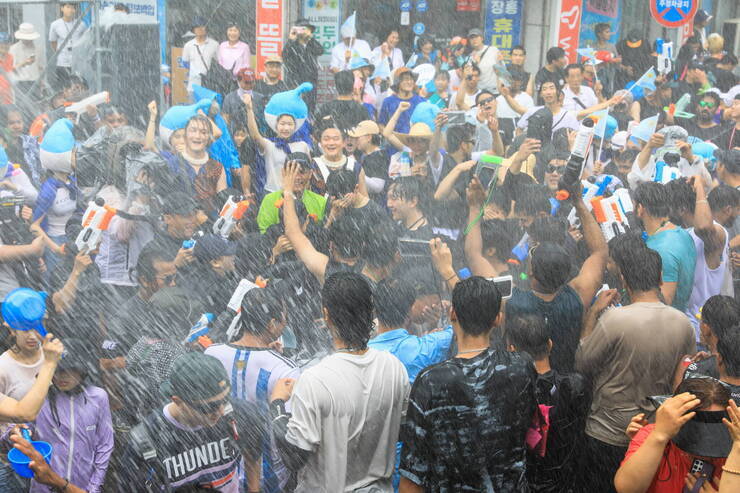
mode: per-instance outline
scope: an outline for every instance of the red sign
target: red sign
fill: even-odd
[[[480,0],[456,0],[456,11],[463,11],[476,12],[481,10],[481,4]]]
[[[260,76],[264,76],[264,65],[266,58],[273,56],[281,56],[282,49],[283,29],[283,0],[257,0],[256,5],[256,50],[257,72]]]
[[[671,28],[683,26],[690,22],[693,24],[693,18],[698,8],[698,0],[650,0],[650,11],[653,17],[660,25]]]
[[[569,63],[576,63],[578,57],[577,50],[579,43],[580,29],[582,10],[582,0],[562,0],[559,17],[557,45],[565,50]]]

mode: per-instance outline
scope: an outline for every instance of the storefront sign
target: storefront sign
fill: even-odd
[[[318,103],[323,103],[332,99],[334,85],[333,74],[328,70],[331,60],[331,50],[339,42],[339,27],[342,22],[341,16],[342,8],[341,0],[303,0],[302,7],[302,16],[315,26],[314,38],[323,46],[323,53],[318,59],[320,65],[318,87],[315,88]]]
[[[665,27],[679,27],[691,21],[698,8],[698,0],[650,0],[650,10],[653,17],[658,23]]]
[[[460,12],[479,12],[481,7],[480,0],[456,0],[456,10]]]
[[[257,0],[256,5],[256,49],[257,71],[260,76],[264,76],[264,67],[265,59],[272,56],[281,56],[283,40],[283,0]]]
[[[579,41],[582,11],[582,0],[561,0],[561,6],[557,20],[558,26],[557,46],[563,48],[570,63],[575,63],[578,57],[577,50],[579,45]]]
[[[510,58],[511,48],[521,43],[521,28],[523,13],[523,0],[486,0],[485,23],[485,39],[487,44],[497,47],[507,60]]]

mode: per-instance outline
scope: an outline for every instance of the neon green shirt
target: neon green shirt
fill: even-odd
[[[282,190],[266,194],[261,203],[257,218],[258,225],[261,233],[264,233],[270,226],[280,223],[279,209],[275,204],[278,200],[282,198]],[[305,207],[309,215],[314,214],[319,222],[323,221],[326,203],[326,198],[309,190],[304,190],[301,200]]]

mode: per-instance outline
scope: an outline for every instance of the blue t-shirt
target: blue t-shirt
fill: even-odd
[[[395,131],[401,133],[408,133],[410,129],[410,118],[416,106],[426,100],[417,94],[413,94],[410,99],[401,99],[395,94],[392,95],[384,99],[378,119],[379,124],[386,125],[398,107],[401,101],[405,101],[410,103],[410,108],[402,113],[401,114],[395,127]]]
[[[451,325],[444,330],[427,334],[423,336],[412,336],[404,329],[397,329],[380,334],[368,342],[369,347],[379,350],[388,351],[399,359],[406,368],[411,385],[420,371],[427,367],[440,362],[448,358],[448,354],[453,334]]]
[[[660,254],[662,261],[662,282],[677,282],[676,292],[671,306],[683,312],[686,310],[693,287],[696,258],[696,253],[694,243],[689,233],[681,228],[661,231],[647,238],[646,245]]]

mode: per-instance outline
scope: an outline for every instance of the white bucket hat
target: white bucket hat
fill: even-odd
[[[30,23],[22,23],[19,27],[15,34],[15,38],[19,40],[35,40],[39,38],[40,34],[35,30],[34,26]]]

